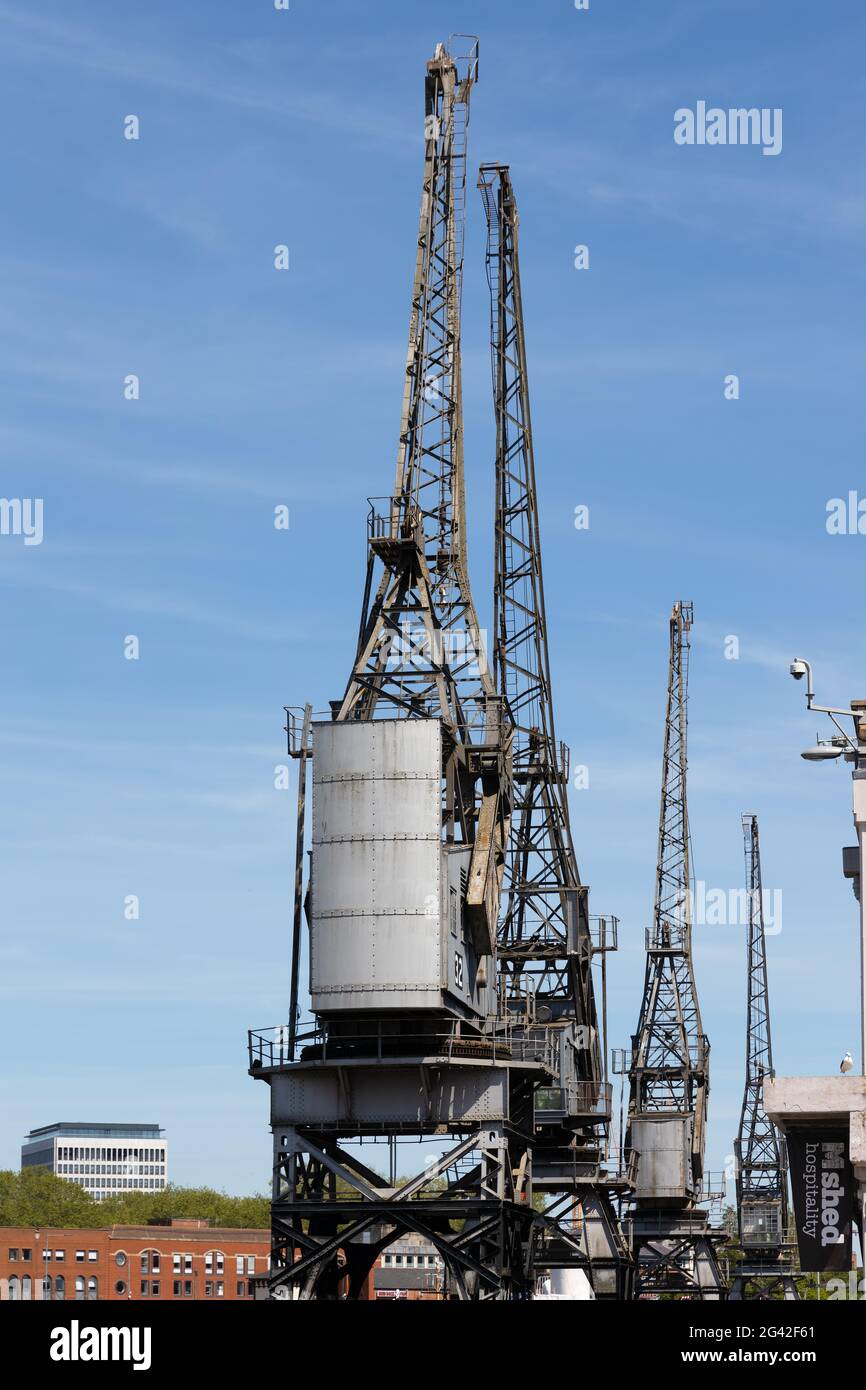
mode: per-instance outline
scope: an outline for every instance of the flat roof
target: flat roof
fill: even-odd
[[[24,1137],[29,1140],[48,1137],[59,1134],[68,1135],[118,1137],[145,1137],[158,1138],[165,1132],[156,1124],[114,1123],[86,1122],[61,1122],[33,1129]]]

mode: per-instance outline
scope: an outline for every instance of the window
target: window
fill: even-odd
[[[20,1297],[19,1284],[18,1276],[13,1275],[9,1280],[9,1301],[18,1301]]]
[[[211,1297],[213,1292],[213,1283],[210,1281],[205,1281],[205,1297]]]
[[[43,1251],[43,1260],[47,1262],[51,1260],[52,1254],[51,1250],[46,1247]]]
[[[65,1301],[65,1281],[64,1276],[59,1275],[55,1278],[54,1297],[55,1301]]]
[[[82,1250],[76,1250],[75,1254],[75,1258],[76,1262],[84,1262],[85,1258],[85,1252]]]
[[[96,1262],[98,1259],[98,1251],[94,1250],[88,1250],[88,1261],[92,1262]]]
[[[243,1281],[238,1281],[236,1285],[236,1295],[238,1298],[246,1296],[246,1287]]]
[[[191,1254],[184,1254],[184,1274],[192,1274],[193,1270],[193,1258]]]
[[[59,1249],[54,1252],[54,1257],[55,1261],[65,1261],[65,1249]]]
[[[22,1259],[25,1263],[31,1261],[32,1254],[32,1250],[29,1248],[22,1248]]]
[[[151,1254],[151,1271],[154,1273],[160,1273],[160,1253],[154,1250]]]
[[[182,1284],[180,1280],[173,1280],[173,1295],[176,1297],[181,1295],[182,1291]]]
[[[151,1293],[153,1297],[158,1297],[160,1292],[160,1282],[155,1280],[151,1282]]]
[[[184,1297],[192,1297],[192,1281],[184,1281]]]
[[[78,1276],[75,1280],[75,1298],[78,1302],[84,1300],[85,1296],[85,1280],[83,1276]]]
[[[96,1277],[91,1277],[88,1279],[87,1296],[89,1300],[98,1300],[98,1281]]]
[[[16,1248],[8,1248],[8,1257],[11,1262],[17,1262],[19,1257],[19,1250]]]
[[[122,1280],[118,1280],[115,1284],[115,1290],[118,1295],[123,1295],[126,1291],[126,1283]]]
[[[236,1256],[236,1272],[239,1276],[244,1273],[244,1256]]]
[[[207,1252],[205,1256],[205,1274],[213,1274],[213,1252]]]
[[[127,1257],[124,1251],[118,1251],[115,1256],[115,1262],[117,1266],[122,1267],[126,1264]]]
[[[43,1278],[42,1283],[42,1300],[50,1300],[52,1295],[52,1283],[51,1276],[46,1274]]]
[[[22,1278],[22,1292],[21,1296],[23,1301],[31,1301],[32,1295],[32,1283],[30,1275],[24,1275]]]
[[[255,1271],[255,1256],[247,1256],[247,1271],[248,1275],[254,1275]]]
[[[181,1255],[176,1252],[173,1256],[173,1273],[177,1274],[181,1274]]]
[[[217,1297],[224,1297],[224,1284],[222,1281],[218,1281],[216,1285],[216,1293]]]
[[[140,1281],[140,1293],[142,1297],[147,1297],[149,1294],[149,1281],[145,1279]]]

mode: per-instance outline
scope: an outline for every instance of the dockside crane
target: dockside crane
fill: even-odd
[[[637,1263],[636,1295],[664,1293],[716,1299],[725,1295],[715,1251],[717,1236],[710,1232],[707,1213],[698,1205],[705,1192],[704,1161],[709,1083],[709,1042],[703,1031],[693,964],[687,771],[688,676],[693,604],[678,600],[669,621],[668,675],[653,924],[646,934],[645,983],[637,1031],[632,1040],[627,1148],[633,1152],[637,1173],[631,1212],[632,1240]]]
[[[796,1301],[798,1294],[792,1270],[794,1248],[788,1237],[788,1169],[785,1142],[764,1109],[763,1090],[765,1080],[774,1076],[769,999],[763,889],[758,818],[751,812],[742,816],[748,913],[746,1040],[746,1077],[738,1134],[735,1143],[738,1232],[743,1259],[734,1272],[729,1297],[733,1300],[776,1298]]]
[[[492,379],[496,436],[496,486],[493,627],[493,672],[496,691],[506,703],[513,733],[510,831],[505,844],[504,873],[497,939],[501,996],[505,1010],[519,1017],[530,1000],[534,1032],[551,1038],[556,1060],[555,1084],[536,1091],[532,1189],[547,1196],[546,1215],[561,1231],[545,1226],[537,1256],[540,1265],[567,1267],[575,1230],[581,1231],[583,1253],[590,1256],[596,1296],[628,1297],[631,1260],[619,1230],[604,1165],[611,1090],[606,1073],[592,968],[594,954],[616,948],[616,919],[588,917],[588,888],[581,882],[571,831],[568,802],[569,750],[556,738],[544,590],[519,256],[519,217],[509,166],[482,164],[478,178],[487,222],[486,266],[490,291]]]
[[[303,853],[305,821],[304,773],[312,768],[312,825],[309,873],[297,868],[290,1025],[249,1034],[250,1071],[269,1085],[274,1145],[271,1270],[255,1291],[262,1298],[362,1298],[378,1256],[402,1235],[421,1236],[441,1262],[446,1296],[463,1300],[520,1299],[532,1292],[529,1250],[537,1217],[531,1201],[533,1093],[554,1075],[548,1036],[528,1030],[526,1013],[499,1017],[497,982],[497,920],[511,812],[511,723],[488,668],[469,583],[465,525],[460,323],[468,115],[478,68],[478,41],[439,44],[425,71],[424,164],[395,484],[389,497],[371,500],[367,528],[367,567],[356,653],[344,692],[325,717],[287,709],[288,752],[299,760],[297,854]],[[297,1028],[301,908],[308,919],[312,1026]],[[398,1181],[395,1153],[402,1141],[441,1148],[414,1177]],[[387,1145],[389,1173],[376,1171],[376,1145]]]

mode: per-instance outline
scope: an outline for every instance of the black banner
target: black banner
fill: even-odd
[[[792,1128],[786,1133],[801,1270],[813,1272],[850,1270],[851,1264],[855,1185],[848,1152],[848,1133],[846,1129],[820,1130]]]

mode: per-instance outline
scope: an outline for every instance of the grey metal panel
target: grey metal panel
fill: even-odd
[[[632,1145],[640,1154],[635,1199],[684,1200],[692,1194],[689,1183],[691,1172],[691,1117],[679,1115],[634,1118],[631,1125]]]
[[[304,1124],[374,1125],[384,1123],[403,1123],[458,1125],[463,1123],[504,1121],[508,1119],[508,1070],[494,1065],[487,1067],[451,1065],[429,1067],[426,1072],[427,1091],[419,1067],[398,1068],[387,1066],[339,1069],[329,1066],[276,1072],[271,1078],[271,1122],[274,1127]]]
[[[439,720],[400,720],[316,724],[314,728],[313,793],[313,825],[310,964],[312,1004],[318,1010],[441,1006],[442,975],[440,901],[441,859],[441,725]]]
[[[394,1268],[383,1268],[379,1266],[375,1268],[374,1285],[376,1290],[390,1290],[401,1289],[422,1290],[435,1292],[440,1286],[441,1276],[435,1268],[423,1269],[398,1267]]]

